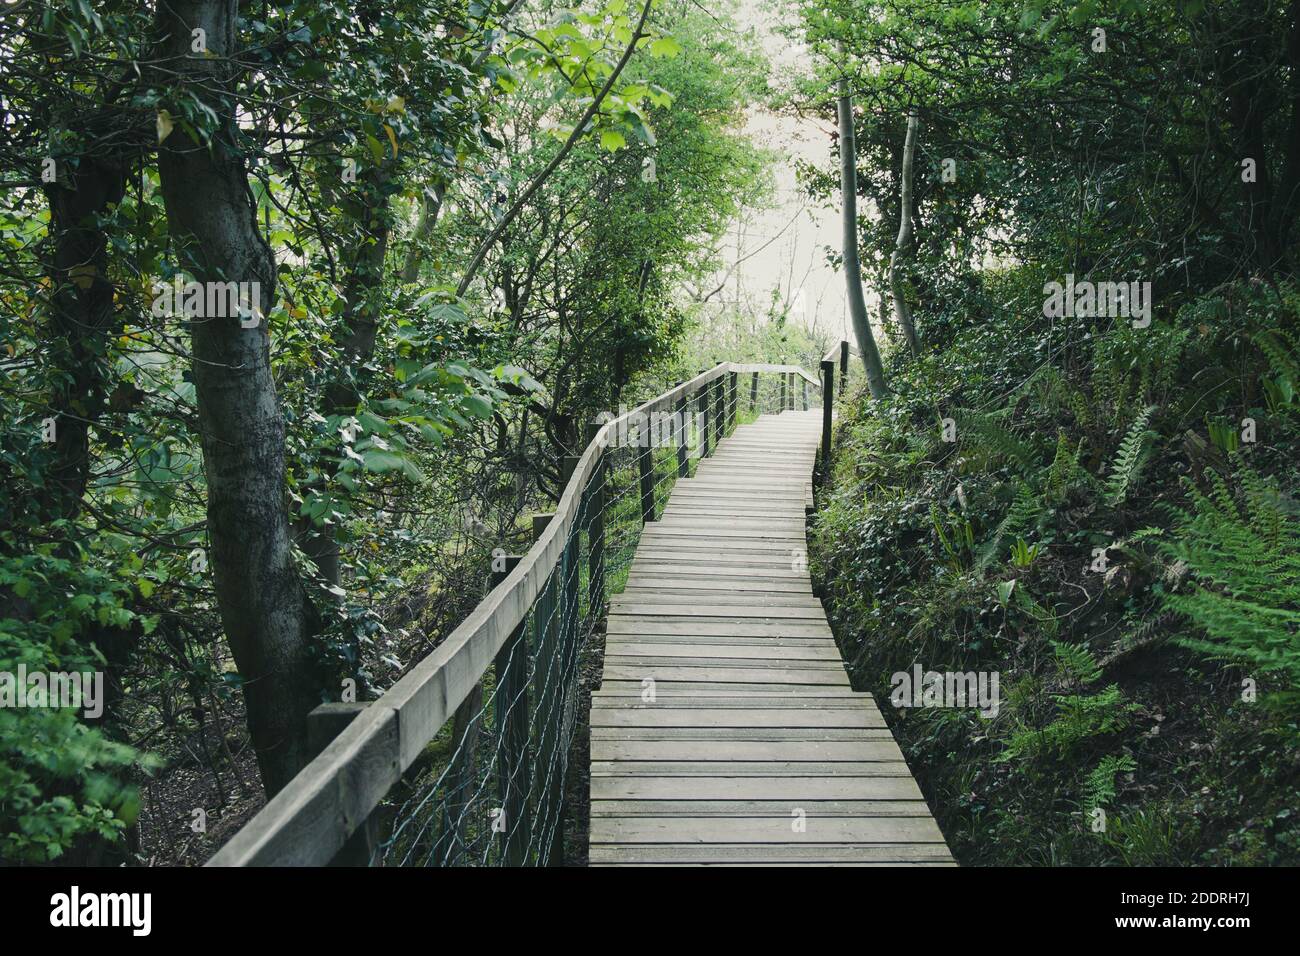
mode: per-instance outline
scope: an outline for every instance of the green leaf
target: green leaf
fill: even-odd
[[[677,41],[670,37],[664,36],[653,40],[649,45],[649,52],[652,57],[661,58],[668,58],[675,57],[682,52],[682,47]]]

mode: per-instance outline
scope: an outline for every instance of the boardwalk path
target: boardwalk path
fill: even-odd
[[[805,510],[822,413],[790,411],[739,428],[690,479],[678,481],[661,520],[645,528],[625,590],[611,605],[602,690],[592,695],[590,862],[594,864],[952,864],[942,837],[871,695],[853,692],[805,566]],[[654,702],[643,701],[645,679],[654,681]]]

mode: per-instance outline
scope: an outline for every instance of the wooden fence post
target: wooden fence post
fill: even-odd
[[[562,862],[568,816],[568,806],[565,794],[568,763],[568,739],[564,731],[572,726],[577,704],[577,678],[582,624],[579,599],[580,595],[579,567],[581,555],[581,531],[586,519],[587,496],[580,493],[573,526],[561,552],[560,569],[560,586],[562,594],[559,644],[558,649],[561,662],[560,681],[559,725],[557,735],[559,773],[558,778],[558,817],[552,851],[558,854],[558,862]],[[565,456],[564,471],[566,485],[580,461],[578,456]]]
[[[643,523],[654,522],[656,508],[655,499],[655,481],[652,439],[648,422],[639,425],[637,458],[641,504],[641,514]]]
[[[367,708],[368,702],[333,702],[319,705],[308,714],[307,722],[309,757],[314,758],[360,714]],[[378,816],[372,813],[354,832],[330,862],[330,866],[374,866],[381,865],[377,855],[378,835]]]
[[[726,375],[721,373],[715,381],[714,396],[714,404],[716,420],[715,433],[715,449],[720,440],[725,437],[727,432],[726,409]]]
[[[849,357],[849,344],[847,340],[842,340],[840,350],[840,394],[843,395],[847,380]]]
[[[785,372],[780,372],[779,406],[778,411],[784,411],[787,403],[787,377]]]
[[[708,457],[710,453],[710,442],[711,420],[709,397],[709,385],[706,383],[700,387],[697,396],[699,412],[702,418],[701,433],[701,457]],[[706,371],[702,369],[700,375]]]
[[[494,663],[496,681],[494,709],[498,742],[498,794],[505,833],[501,859],[506,866],[523,866],[531,834],[527,800],[527,780],[530,750],[530,720],[528,686],[528,653],[525,624],[522,620],[498,651]],[[522,559],[518,556],[505,555],[501,566],[494,565],[492,575],[493,586],[500,584]]]
[[[759,373],[755,372],[751,374],[750,397],[750,410],[755,412],[758,408]]]
[[[738,401],[738,373],[732,370],[728,377],[728,406],[727,410],[728,414],[729,430],[734,433],[736,425]]]
[[[601,448],[589,487],[588,562],[588,592],[589,612],[594,616],[601,616],[605,608],[605,512],[606,480],[608,467],[604,448]],[[589,423],[586,428],[586,440],[588,445],[594,441],[602,426],[600,423]]]
[[[687,448],[687,437],[689,429],[688,414],[688,399],[683,393],[678,399],[674,406],[675,428],[677,440],[676,444],[677,474],[679,478],[689,477],[689,468]],[[681,386],[683,382],[678,382],[676,386]]]
[[[534,779],[529,782],[529,790],[536,795],[530,813],[535,831],[542,835],[538,845],[538,864],[551,866],[557,859],[556,837],[559,825],[563,777],[557,771],[560,760],[559,750],[563,700],[561,681],[561,657],[559,645],[560,617],[562,613],[559,575],[560,563],[548,575],[533,608],[534,684],[538,695],[534,771]],[[542,514],[533,516],[532,528],[534,542],[543,534],[554,514]],[[550,839],[545,835],[549,824],[551,828]]]
[[[830,464],[834,394],[835,364],[833,360],[825,360],[820,363],[823,382],[823,414],[821,444],[822,476],[824,481],[825,476],[829,474]]]

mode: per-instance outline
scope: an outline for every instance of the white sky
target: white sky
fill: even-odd
[[[776,190],[771,209],[751,210],[732,230],[725,258],[732,263],[744,258],[722,294],[729,301],[749,302],[760,313],[765,310],[773,289],[778,289],[783,300],[790,301],[793,320],[836,338],[851,338],[844,291],[844,275],[826,263],[826,247],[838,250],[841,241],[838,209],[814,206],[799,187],[794,164],[799,159],[830,170],[835,162],[831,151],[833,124],[774,113],[757,107],[749,115],[746,131],[757,145],[775,149],[779,157],[773,172]],[[763,48],[773,66],[772,85],[781,86],[784,77],[805,67],[803,49],[775,31],[775,27],[795,14],[782,0],[738,0],[736,11],[738,26],[758,31]],[[869,314],[875,315],[873,290],[867,289]]]

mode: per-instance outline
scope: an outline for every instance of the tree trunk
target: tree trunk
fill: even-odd
[[[861,270],[858,252],[856,153],[852,104],[847,78],[840,78],[840,95],[838,99],[839,139],[841,174],[844,267],[846,276],[848,305],[858,347],[865,368],[869,389],[873,398],[882,399],[887,393],[882,363],[867,314],[861,279]]]
[[[445,184],[439,183],[423,195],[419,214],[413,235],[410,241],[401,274],[402,282],[411,283],[417,279],[424,246],[431,235],[441,211],[445,195]]]
[[[906,302],[900,270],[901,259],[910,245],[913,237],[912,208],[915,144],[919,123],[918,117],[914,113],[908,117],[900,179],[900,226],[894,250],[890,257],[889,277],[895,321],[915,358],[919,351],[917,336],[910,308]]]
[[[178,127],[160,146],[158,165],[170,232],[182,265],[200,282],[257,282],[261,286],[254,302],[262,314],[255,327],[243,328],[239,317],[206,317],[192,320],[193,378],[196,388],[207,489],[210,560],[222,620],[243,684],[250,733],[268,796],[277,793],[306,762],[306,714],[318,701],[308,652],[313,615],[292,557],[285,484],[285,428],[272,377],[266,314],[274,298],[275,266],[271,251],[260,233],[235,128],[235,79],[229,57],[236,51],[237,0],[174,0],[159,7],[163,60],[177,78],[171,88],[188,86],[214,110],[220,122],[209,143],[196,143]],[[205,30],[208,55],[191,54],[192,30]]]
[[[124,197],[127,168],[91,157],[81,157],[78,164],[67,163],[66,177],[46,188],[51,213],[50,232],[54,244],[50,327],[53,362],[63,374],[56,383],[50,406],[57,411],[49,515],[74,520],[80,512],[90,469],[89,430],[104,411],[109,377],[107,351],[115,314],[113,286],[107,275],[107,239],[95,219]]]

